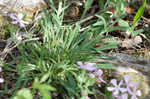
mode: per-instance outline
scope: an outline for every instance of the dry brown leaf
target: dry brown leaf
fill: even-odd
[[[129,6],[126,6],[125,9],[126,9],[126,13],[129,14],[134,13],[134,9]]]
[[[125,39],[125,40],[121,42],[121,47],[130,48],[137,46],[138,46],[138,43],[139,45],[142,41],[142,40],[141,36],[136,36],[135,38],[131,39]]]

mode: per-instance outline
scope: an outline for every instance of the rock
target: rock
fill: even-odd
[[[118,60],[122,62],[122,61],[125,62],[135,63],[137,61],[136,57],[126,54],[122,53],[116,53],[112,55],[114,57]]]
[[[115,59],[114,58],[113,63],[117,64],[118,66],[129,67],[137,70],[142,72],[143,73],[147,75],[148,73],[149,75],[150,69],[150,59],[147,59],[143,57],[136,57],[131,55],[120,53],[116,53],[112,55]]]

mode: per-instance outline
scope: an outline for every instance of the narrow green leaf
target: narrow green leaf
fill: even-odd
[[[85,3],[84,8],[85,6],[85,8],[81,17],[81,19],[83,19],[88,10],[91,6],[94,0],[87,0]]]
[[[125,31],[129,29],[129,27],[123,26],[118,26],[114,27],[112,28],[113,27],[107,28],[106,28],[105,32],[110,32],[118,30],[125,30]]]
[[[72,75],[70,74],[66,75],[68,76],[69,83],[71,87],[75,90],[76,90],[76,83]]]
[[[45,82],[49,77],[50,75],[51,74],[47,73],[44,75],[43,76],[40,81],[40,83],[41,83]]]
[[[143,4],[139,9],[134,18],[133,22],[133,26],[135,26],[137,22],[138,22],[142,15],[143,15],[146,4],[146,0],[144,0],[144,3]]]
[[[111,49],[117,48],[117,45],[120,44],[119,42],[115,41],[113,42],[111,42],[106,45],[103,46],[95,49],[98,51],[99,51]]]
[[[41,90],[42,89],[51,91],[55,91],[57,90],[53,87],[49,85],[45,84],[42,84],[39,86]]]
[[[132,37],[134,37],[143,32],[145,30],[142,29],[137,30],[132,32]]]
[[[99,6],[100,9],[104,9],[105,0],[98,0]]]

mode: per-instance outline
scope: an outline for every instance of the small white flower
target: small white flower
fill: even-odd
[[[4,81],[4,79],[2,78],[0,78],[0,83],[3,83]]]

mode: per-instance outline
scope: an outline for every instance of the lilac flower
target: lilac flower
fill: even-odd
[[[88,62],[86,65],[82,65],[84,64],[80,61],[77,62],[77,63],[80,67],[80,68],[90,71],[92,71],[94,75],[98,77],[98,78],[101,82],[105,83],[107,82],[103,80],[101,76],[102,76],[103,72],[101,69],[97,69],[97,68],[93,66],[97,64],[95,63]],[[99,84],[99,86],[100,86],[100,85]]]
[[[122,79],[118,85],[117,84],[117,80],[116,79],[112,79],[111,82],[114,86],[115,87],[107,87],[108,92],[109,91],[112,91],[114,96],[117,97],[118,96],[120,91],[123,93],[127,91],[127,89],[125,88],[120,87],[123,85],[123,81]]]
[[[80,68],[90,71],[95,71],[96,69],[97,68],[93,66],[97,63],[90,63],[90,62],[85,65],[82,65],[84,64],[80,61],[77,62],[77,63],[80,67]]]
[[[28,22],[23,21],[23,14],[19,13],[21,14],[11,14],[9,15],[10,17],[11,18],[15,21],[10,22],[13,24],[19,24],[20,27],[26,27],[24,26],[30,23]]]
[[[0,83],[3,83],[4,81],[4,79],[2,78],[0,78]]]
[[[97,69],[99,70],[95,70],[93,73],[97,76],[98,76],[98,78],[101,82],[105,83],[107,82],[103,80],[101,76],[102,76],[103,72],[101,69]]]
[[[129,92],[131,91],[130,87],[134,86],[136,84],[134,83],[129,82],[130,78],[130,75],[125,75],[124,78],[125,84],[128,92]]]
[[[129,91],[130,96],[131,94],[131,99],[138,99],[137,96],[141,96],[142,95],[140,90],[137,90],[136,86],[138,85],[136,83],[133,87],[133,91]]]
[[[135,91],[137,90],[136,89],[137,83],[131,83],[129,82],[130,76],[129,75],[125,75],[124,78],[128,92],[129,93],[132,95],[131,99],[137,99],[136,95],[141,96],[141,94],[140,90]],[[131,86],[133,89],[133,93],[130,88]]]

